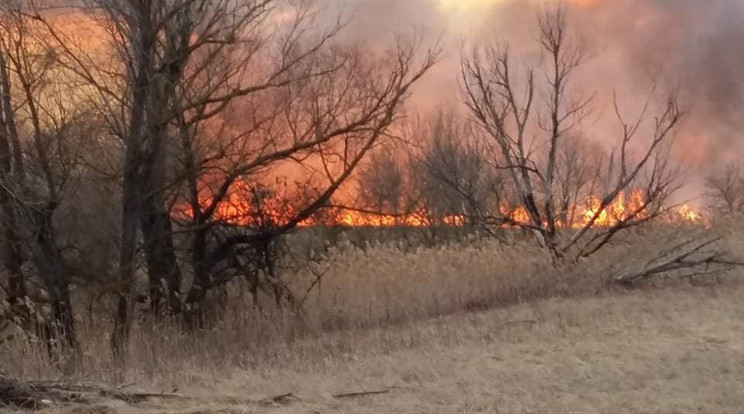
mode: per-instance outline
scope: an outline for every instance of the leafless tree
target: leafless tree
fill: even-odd
[[[293,75],[302,82],[292,82],[271,91],[279,95],[278,109],[272,110],[268,121],[255,123],[236,137],[225,139],[217,151],[218,156],[201,153],[199,159],[211,159],[193,174],[187,198],[191,207],[191,222],[184,227],[194,229],[194,244],[192,248],[195,282],[186,298],[186,304],[192,309],[198,307],[208,289],[242,272],[246,264],[229,265],[239,251],[262,249],[276,237],[289,231],[327,205],[338,188],[347,180],[366,154],[384,134],[396,118],[411,84],[420,78],[434,62],[434,55],[430,55],[417,65],[413,47],[400,44],[397,49],[373,62],[355,51],[335,58],[326,56],[321,61],[332,63],[326,68],[318,62]],[[239,183],[260,183],[265,171],[296,163],[306,178],[299,179],[292,205],[279,220],[267,228],[248,225],[251,229],[224,237],[217,231],[224,223],[218,215],[220,207],[226,202],[232,188]],[[238,157],[230,159],[223,173],[215,175],[211,166],[225,162],[225,145],[241,147]],[[250,225],[251,208],[243,212]],[[268,268],[268,279],[275,279],[276,275]],[[233,222],[240,222],[241,217],[231,217]],[[206,204],[200,199],[205,193],[207,198]]]
[[[730,214],[744,211],[744,176],[741,168],[738,163],[732,162],[722,168],[706,177],[705,184],[707,188],[707,196],[713,208],[725,214]]]
[[[367,162],[360,170],[356,181],[359,191],[359,205],[375,212],[386,215],[397,216],[408,212],[405,194],[406,187],[404,166],[395,150],[390,148],[381,148],[372,152]]]
[[[572,44],[565,7],[548,13],[539,19],[538,41],[544,55],[545,67],[527,68],[523,74],[516,71],[509,49],[505,47],[485,46],[463,57],[461,76],[463,96],[473,118],[489,137],[495,165],[508,174],[528,219],[513,224],[531,230],[541,245],[559,259],[571,251],[574,257],[584,257],[600,249],[619,231],[656,217],[664,212],[664,202],[676,188],[668,157],[667,146],[683,114],[673,96],[668,99],[660,114],[654,118],[645,146],[635,158],[631,154],[631,141],[641,145],[649,103],[633,121],[626,121],[615,103],[616,114],[622,131],[618,146],[608,161],[598,202],[580,228],[563,238],[559,237],[566,195],[577,192],[561,188],[561,177],[568,178],[564,169],[573,163],[564,156],[569,136],[577,132],[577,127],[590,111],[594,96],[572,95],[570,85],[572,73],[585,61],[585,54]],[[635,188],[642,188],[644,201],[615,219],[610,226],[599,228],[596,223],[617,199]]]
[[[0,151],[2,178],[3,185],[0,189],[0,200],[2,212],[2,221],[4,237],[2,248],[2,257],[3,263],[9,275],[8,291],[7,293],[10,303],[14,305],[20,302],[26,295],[26,283],[22,268],[25,258],[22,252],[21,228],[17,211],[14,206],[14,193],[10,186],[14,178],[23,178],[22,168],[23,162],[20,150],[20,143],[15,124],[15,115],[12,105],[10,91],[10,79],[4,50],[0,50],[0,79],[2,83],[2,117],[0,117]]]
[[[317,11],[309,1],[282,3],[267,0],[235,1],[229,0],[93,0],[86,14],[108,34],[109,62],[75,47],[46,20],[46,26],[64,50],[63,65],[90,84],[99,96],[98,107],[112,134],[123,142],[121,243],[117,314],[112,343],[115,354],[122,355],[131,329],[138,233],[141,229],[149,282],[149,296],[154,312],[184,315],[191,323],[199,318],[207,291],[242,275],[255,275],[256,267],[269,267],[265,276],[279,301],[287,293],[266,256],[272,242],[328,205],[331,198],[400,115],[412,84],[419,80],[438,59],[436,47],[419,58],[419,41],[399,38],[395,47],[384,53],[370,54],[357,47],[341,47],[333,39],[345,27],[341,21],[327,30],[318,29]],[[275,199],[279,193],[269,185],[284,168],[298,170],[292,203]],[[185,262],[193,276],[193,283],[185,288],[176,237],[187,242]],[[280,217],[255,224],[256,209],[274,209],[278,203],[286,207]],[[239,208],[235,195],[248,190],[249,208]]]
[[[425,122],[415,131],[418,150],[414,151],[410,160],[411,165],[412,185],[421,193],[419,198],[427,211],[433,216],[435,222],[441,223],[444,217],[460,216],[466,223],[479,223],[503,202],[503,186],[502,177],[487,162],[478,133],[454,113],[440,111]]]
[[[23,2],[9,2],[0,7],[0,87],[2,98],[2,119],[0,123],[0,156],[2,163],[0,178],[4,238],[3,261],[11,276],[10,297],[16,300],[27,293],[24,284],[23,263],[27,258],[22,253],[27,247],[30,252],[29,257],[47,293],[50,310],[49,340],[59,339],[60,347],[75,347],[75,336],[73,310],[69,289],[71,274],[58,239],[56,228],[59,222],[55,217],[58,208],[66,202],[71,183],[75,181],[79,171],[78,154],[92,126],[86,107],[74,92],[74,79],[59,66],[56,57],[58,50],[46,43],[45,26],[31,15]]]

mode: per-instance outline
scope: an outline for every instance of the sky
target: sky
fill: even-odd
[[[617,94],[623,110],[632,115],[650,95],[652,73],[659,81],[660,89],[678,91],[684,107],[689,113],[678,135],[674,157],[690,172],[693,182],[721,163],[739,159],[744,153],[744,17],[744,0],[563,0],[568,6],[570,23],[576,39],[590,52],[591,58],[573,80],[574,89],[597,94],[596,122],[592,139],[611,143],[616,138],[617,125],[613,125],[611,106],[613,92]],[[536,61],[534,31],[536,18],[539,13],[556,7],[558,0],[326,0],[332,8],[337,7],[353,14],[353,21],[346,36],[369,42],[389,42],[393,33],[419,33],[432,40],[440,36],[445,44],[445,58],[416,89],[413,103],[419,111],[428,111],[440,107],[457,107],[459,99],[457,80],[461,50],[487,42],[509,44],[512,51],[526,62]]]

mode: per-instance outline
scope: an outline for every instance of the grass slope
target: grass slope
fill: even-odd
[[[744,286],[727,284],[713,287],[652,290],[618,293],[591,298],[556,299],[480,313],[464,313],[409,325],[338,333],[297,345],[282,363],[251,370],[236,369],[228,373],[194,372],[189,385],[178,392],[186,398],[153,399],[135,406],[105,401],[96,406],[69,406],[50,409],[45,412],[292,413],[553,413],[641,412],[646,413],[741,412],[744,402]],[[333,394],[382,390],[387,393],[336,399]]]

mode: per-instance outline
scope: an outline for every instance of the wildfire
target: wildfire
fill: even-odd
[[[681,218],[685,221],[692,222],[698,222],[702,221],[702,216],[686,204],[684,204],[678,209],[678,213]]]
[[[367,213],[337,209],[330,215],[330,219],[323,222],[319,222],[315,219],[309,219],[302,222],[299,226],[310,227],[317,225],[330,224],[340,225],[350,227],[392,227],[396,226],[413,227],[422,227],[427,226],[431,223],[421,214],[395,215],[390,215]],[[453,219],[450,225],[459,225]]]
[[[583,215],[583,222],[578,225],[583,226],[595,219],[594,224],[600,227],[607,227],[632,219],[641,219],[646,218],[646,203],[644,199],[643,194],[640,190],[635,190],[631,192],[630,197],[626,197],[625,193],[621,192],[610,205],[601,210],[602,202],[598,197],[592,196],[588,197],[586,201],[586,209]]]
[[[502,215],[508,216],[511,220],[517,223],[530,223],[530,217],[528,212],[524,206],[520,206],[510,213],[508,213],[502,209]]]
[[[240,226],[267,227],[286,224],[296,215],[300,207],[292,203],[292,196],[274,194],[266,190],[261,190],[240,181],[234,188],[217,206],[212,219]],[[448,214],[435,219],[423,207],[414,213],[392,215],[340,208],[327,208],[296,224],[300,227],[331,226],[360,227],[425,227],[433,225],[441,225],[457,227],[466,225],[470,218],[464,214]],[[648,218],[648,205],[641,190],[633,190],[629,194],[621,193],[606,207],[602,208],[602,199],[596,196],[588,196],[582,204],[575,208],[573,214],[566,212],[560,214],[556,224],[560,227],[582,228],[590,223],[597,227],[610,227],[623,222]],[[668,221],[698,224],[705,224],[702,214],[685,204],[665,216]],[[532,222],[529,212],[522,205],[511,209],[504,207],[499,208],[500,215],[508,218],[511,223],[527,224]],[[177,203],[173,215],[182,218],[193,218],[193,211],[189,203]],[[198,202],[203,210],[212,203],[212,197],[204,195]],[[507,223],[504,227],[514,226]]]

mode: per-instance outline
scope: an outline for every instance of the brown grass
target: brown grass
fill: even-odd
[[[731,284],[724,286],[641,291],[578,299],[554,299],[485,312],[460,314],[395,328],[377,328],[354,333],[339,332],[318,340],[304,340],[283,351],[282,362],[248,370],[237,367],[219,372],[192,371],[187,386],[182,383],[179,392],[190,397],[182,400],[156,399],[133,407],[120,403],[104,403],[98,408],[117,412],[262,413],[364,413],[589,412],[738,412],[744,404],[744,300],[744,286]],[[367,390],[390,390],[384,394],[338,399],[333,394]],[[270,397],[292,393],[290,397],[274,404]],[[63,407],[46,412],[74,412],[72,407]]]
[[[384,244],[363,249],[346,246],[329,252],[323,260],[324,283],[308,297],[303,320],[263,303],[263,314],[256,311],[248,296],[233,286],[222,299],[221,320],[200,335],[187,335],[168,324],[154,325],[142,320],[132,341],[130,365],[117,373],[108,355],[109,320],[99,315],[79,315],[82,361],[67,372],[68,379],[112,383],[116,377],[138,389],[169,392],[176,389],[188,399],[156,399],[133,407],[103,400],[101,407],[123,412],[434,412],[646,412],[731,411],[742,403],[742,347],[744,303],[738,299],[744,290],[733,273],[711,286],[694,288],[686,283],[627,292],[605,288],[606,273],[611,264],[636,262],[682,234],[633,233],[594,258],[571,270],[554,268],[540,250],[523,243],[508,247],[492,241],[411,250]],[[58,378],[61,374],[37,351],[21,345],[6,347],[0,355],[0,363],[7,375],[23,379]],[[287,275],[301,293],[315,276],[302,270]],[[363,390],[390,390],[385,394],[337,399],[332,394]],[[732,248],[742,245],[742,233],[727,230],[725,243]],[[66,412],[83,408],[65,405],[49,412]],[[273,403],[271,397],[290,393],[289,397]]]

